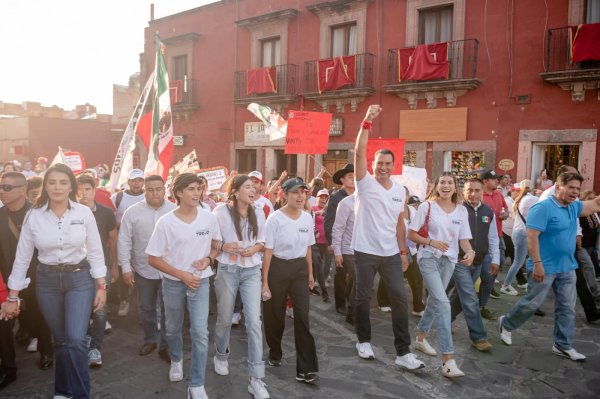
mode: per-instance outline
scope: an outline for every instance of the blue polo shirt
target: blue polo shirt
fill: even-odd
[[[578,265],[575,259],[577,222],[583,208],[583,203],[577,200],[565,206],[561,205],[553,195],[545,200],[539,202],[531,207],[528,213],[526,227],[542,232],[539,236],[540,254],[545,274],[555,274],[567,272],[576,269]],[[533,261],[530,257],[527,262],[527,268],[530,272],[533,268]]]

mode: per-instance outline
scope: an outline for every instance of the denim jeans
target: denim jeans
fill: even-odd
[[[470,339],[474,342],[487,339],[487,335],[481,315],[479,303],[479,299],[475,290],[474,283],[479,278],[481,271],[481,265],[476,265],[466,266],[460,263],[456,263],[453,275],[455,288],[449,296],[451,307],[451,320],[454,321],[457,315],[464,312],[465,321],[469,330]],[[491,256],[487,253],[486,257]]]
[[[574,330],[576,295],[576,275],[575,270],[556,274],[545,274],[543,282],[537,282],[533,280],[530,272],[528,276],[529,281],[527,294],[520,299],[509,311],[502,322],[503,327],[508,331],[512,331],[518,328],[530,318],[533,314],[542,304],[551,288],[553,289],[555,296],[555,323],[553,336],[554,342],[559,349],[567,350],[571,348]]]
[[[105,303],[103,307],[91,315],[91,323],[88,329],[88,334],[91,338],[90,345],[90,349],[96,349],[100,351],[102,350],[103,337],[105,333],[107,321],[107,315],[108,309]],[[110,280],[105,277],[106,282]],[[97,286],[94,291],[97,292]],[[108,291],[106,292],[107,296],[108,296]]]
[[[509,270],[506,276],[504,281],[504,285],[511,285],[520,268],[522,267],[524,263],[528,253],[528,248],[526,230],[522,229],[514,230],[511,237],[514,245],[514,258]]]
[[[235,265],[229,265],[220,263],[215,281],[218,315],[215,330],[215,338],[216,356],[221,360],[227,360],[229,356],[229,346],[232,316],[234,309],[235,300],[239,290],[244,306],[244,317],[248,342],[248,364],[250,377],[265,378],[265,368],[263,358],[263,344],[261,314],[261,265],[245,268]]]
[[[200,286],[192,296],[187,296],[187,286],[182,282],[163,278],[162,288],[165,308],[166,339],[172,361],[178,362],[183,360],[183,343],[182,330],[185,310],[187,306],[190,324],[190,334],[192,345],[190,375],[190,387],[196,387],[203,386],[205,382],[205,373],[208,351],[208,343],[209,283],[209,279],[205,278],[201,280]]]
[[[417,331],[422,331],[427,335],[434,321],[440,350],[444,354],[451,354],[454,352],[451,331],[451,311],[449,299],[446,293],[446,289],[454,271],[454,264],[445,255],[438,259],[431,254],[424,254],[419,261],[419,266],[424,283],[427,288],[429,293],[424,313],[416,327]]]
[[[39,264],[37,270],[36,292],[39,302],[40,309],[54,337],[55,367],[55,383],[54,394],[77,398],[90,398],[90,386],[86,337],[95,294],[94,281],[90,274],[90,266],[85,260],[76,271],[57,271],[50,266]]]
[[[370,305],[374,275],[378,272],[383,280],[387,289],[392,309],[392,325],[394,336],[394,345],[398,356],[402,356],[410,352],[409,348],[411,341],[408,326],[408,305],[405,288],[400,254],[389,256],[379,256],[355,251],[356,284],[355,322],[357,338],[360,343],[371,341]]]
[[[159,332],[157,326],[158,319],[157,308],[157,301],[160,301],[160,311],[162,316],[160,319],[161,328],[160,339],[160,348],[165,348],[167,344],[165,335],[166,329],[164,313],[165,314],[164,302],[162,294],[162,279],[148,279],[143,277],[135,272],[135,278],[138,303],[138,311],[144,333],[144,343],[150,343],[159,344]]]
[[[483,259],[481,266],[480,280],[481,278],[479,297],[481,307],[486,307],[494,285],[495,277],[491,275],[491,257],[484,257],[484,261]]]

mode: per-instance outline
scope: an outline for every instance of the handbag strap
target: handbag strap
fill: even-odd
[[[11,232],[17,241],[19,240],[20,236],[20,232],[14,223],[12,219],[8,215],[8,222],[9,228]]]
[[[520,217],[524,224],[526,224],[526,220],[520,211],[518,206],[516,207],[517,209],[517,211]]]
[[[432,203],[428,202],[428,207],[429,205],[428,210],[426,215],[425,224],[426,225],[430,224],[429,223],[430,214],[431,208],[431,204]]]

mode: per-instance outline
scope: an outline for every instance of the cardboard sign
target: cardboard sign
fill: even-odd
[[[422,168],[412,167],[404,164],[402,175],[392,175],[391,179],[399,183],[408,188],[410,195],[414,195],[418,196],[421,201],[424,201],[425,197],[427,193],[427,174],[426,169]]]
[[[208,191],[218,190],[221,186],[227,179],[228,175],[228,169],[223,166],[211,167],[213,168],[202,169],[196,173],[198,176],[202,176],[206,178],[208,182]]]
[[[328,150],[329,134],[331,124],[332,114],[328,113],[297,111],[289,110],[288,123],[285,150],[285,154],[326,154]]]
[[[367,145],[367,166],[369,173],[373,173],[372,167],[375,152],[380,149],[387,149],[392,151],[395,159],[394,164],[394,169],[391,175],[402,175],[405,140],[403,139],[369,139]]]
[[[76,174],[84,170],[85,170],[85,162],[84,158],[81,153],[77,152],[69,151],[65,151],[63,154],[63,163],[71,168],[72,172]]]

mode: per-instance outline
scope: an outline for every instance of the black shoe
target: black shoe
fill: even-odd
[[[539,309],[537,309],[534,313],[534,315],[542,317],[543,317],[547,314],[545,312]]]
[[[50,369],[53,365],[53,355],[51,354],[41,354],[40,357],[39,364],[39,368],[42,370],[46,370]]]
[[[588,317],[586,317],[588,323],[594,325],[600,325],[600,312],[597,311]]]
[[[168,349],[167,347],[161,347],[158,352],[159,358],[167,363],[171,364],[171,360]]]
[[[347,314],[347,311],[345,307],[343,307],[339,306],[341,307],[336,307],[336,312],[340,314],[345,315]]]
[[[326,294],[322,295],[322,301],[326,303],[329,302],[329,297],[326,291],[323,292]]]
[[[7,386],[16,380],[16,373],[12,373],[6,374],[7,373],[4,373],[0,374],[0,389],[1,389]]]
[[[314,287],[313,289],[309,290],[310,294],[317,296],[320,296],[321,294],[319,290],[317,289],[319,288]]]
[[[140,356],[145,356],[149,354],[157,348],[157,344],[155,343],[145,343],[140,347],[138,352]]]
[[[496,292],[494,288],[493,288],[490,294],[490,297],[495,299],[499,299],[500,297],[500,295]]]
[[[314,373],[297,373],[296,378],[297,381],[307,383],[313,383],[319,380],[318,374]]]
[[[277,367],[281,365],[281,360],[268,359],[268,365],[272,366]]]

